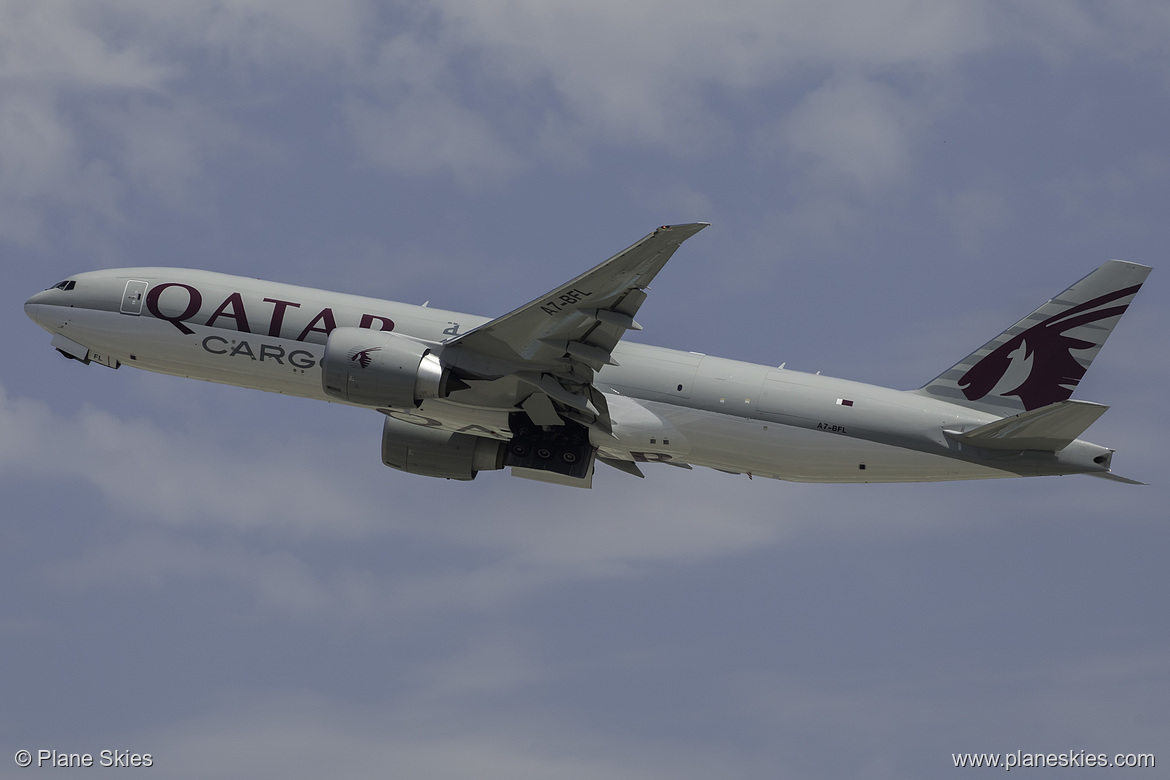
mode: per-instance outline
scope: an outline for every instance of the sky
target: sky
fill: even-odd
[[[1165,453],[1170,301],[1162,255],[1170,241],[1170,9],[1161,1],[862,0],[309,2],[305,0],[0,1],[0,327],[6,335],[0,380],[0,777],[23,777],[15,751],[151,753],[154,778],[391,777],[444,780],[937,778],[955,770],[952,753],[1150,753],[1170,765],[1170,533]],[[1108,258],[1130,259],[1156,268],[1073,397],[1113,406],[1086,437],[1117,450],[1113,469],[1146,487],[1076,476],[919,485],[810,485],[659,467],[640,480],[603,468],[588,492],[485,473],[465,484],[387,470],[379,461],[381,418],[374,412],[62,359],[21,309],[28,296],[80,271],[150,264],[199,268],[495,316],[536,298],[666,223],[712,222],[673,256],[640,311],[638,341],[907,389],[918,387]],[[1156,769],[1017,769],[1046,777],[1152,777]]]

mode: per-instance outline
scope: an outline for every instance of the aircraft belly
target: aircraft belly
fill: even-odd
[[[192,325],[193,335],[180,334],[168,323],[150,318],[131,316],[115,312],[71,309],[57,331],[94,351],[111,355],[122,364],[159,373],[323,400],[330,400],[322,391],[319,370],[323,346],[260,335]]]
[[[648,407],[682,433],[690,445],[687,463],[729,471],[800,482],[911,482],[995,478],[1015,476],[1009,472],[942,456],[832,433],[650,402]]]
[[[503,440],[508,440],[512,436],[509,425],[509,416],[517,410],[513,408],[502,408],[496,409],[472,406],[443,400],[428,399],[417,409],[379,409],[385,414],[397,420],[419,426]]]

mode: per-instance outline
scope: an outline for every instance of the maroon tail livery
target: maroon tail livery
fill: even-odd
[[[1110,260],[1027,316],[926,385],[919,392],[998,414],[1009,414],[1041,408],[1069,398],[1151,270],[1148,266],[1114,260]]]

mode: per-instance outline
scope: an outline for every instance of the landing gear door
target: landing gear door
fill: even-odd
[[[129,280],[126,284],[125,290],[120,309],[121,313],[133,315],[140,315],[142,310],[145,293],[149,285],[146,281],[133,280]]]

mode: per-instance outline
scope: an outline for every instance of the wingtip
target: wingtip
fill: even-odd
[[[1121,476],[1112,472],[1089,472],[1088,475],[1095,477],[1125,484],[1136,485],[1149,485],[1147,483]]]
[[[669,231],[686,231],[692,234],[697,232],[709,226],[712,223],[702,222],[695,222],[693,223],[688,223],[668,225],[663,225],[658,228],[656,232]]]

